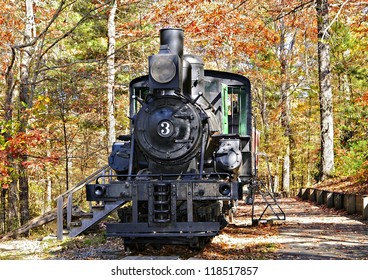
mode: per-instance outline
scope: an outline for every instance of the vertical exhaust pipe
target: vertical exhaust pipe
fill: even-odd
[[[183,55],[184,31],[182,29],[174,28],[166,28],[160,30],[160,45],[168,45],[170,50],[173,54],[177,54],[181,59]]]

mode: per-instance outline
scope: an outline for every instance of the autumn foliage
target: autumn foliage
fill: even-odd
[[[273,178],[279,178],[279,190],[282,190],[283,162],[288,143],[292,160],[291,188],[295,190],[302,186],[315,183],[318,177],[320,146],[320,131],[317,59],[317,21],[314,1],[281,0],[216,1],[198,0],[181,1],[120,0],[118,4],[116,23],[116,102],[117,134],[128,133],[129,113],[127,93],[129,81],[147,73],[147,57],[157,50],[157,32],[162,27],[178,27],[185,31],[185,52],[200,55],[204,60],[206,68],[241,73],[251,80],[255,124],[261,132],[262,148],[269,156]],[[3,0],[0,12],[0,49],[2,58],[0,62],[0,131],[0,188],[17,190],[20,169],[25,170],[29,183],[32,215],[39,214],[55,203],[55,197],[105,164],[108,155],[106,133],[107,126],[106,95],[107,71],[106,65],[108,1],[65,0],[33,1],[34,14],[33,41],[24,52],[25,1]],[[341,1],[329,0],[330,25],[331,64],[335,126],[335,176],[350,176],[361,181],[367,181],[368,175],[368,95],[366,83],[368,76],[367,6],[364,1]],[[21,82],[21,62],[26,52],[30,55],[28,83]],[[20,99],[20,87],[28,89],[28,103]],[[287,127],[285,125],[285,109],[289,110]],[[13,199],[7,196],[6,207]]]

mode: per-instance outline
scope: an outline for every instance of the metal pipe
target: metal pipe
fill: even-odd
[[[58,240],[62,240],[63,238],[63,197],[61,196],[59,196],[57,200],[57,238]]]
[[[183,55],[184,34],[184,32],[182,29],[174,28],[166,28],[160,30],[160,45],[168,45],[170,49],[171,53],[178,54],[181,59]]]

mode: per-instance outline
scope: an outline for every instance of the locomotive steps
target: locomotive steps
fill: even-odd
[[[4,240],[16,237],[27,232],[32,229],[50,222],[57,220],[57,239],[62,240],[65,232],[70,237],[74,237],[81,233],[104,218],[114,210],[122,205],[125,201],[121,201],[114,203],[106,203],[103,205],[93,205],[89,202],[89,210],[85,212],[79,208],[73,198],[75,198],[78,193],[84,190],[85,185],[95,180],[100,176],[111,174],[111,170],[109,166],[106,165],[101,168],[74,186],[74,187],[57,197],[57,208],[50,211],[41,216],[34,218],[24,225],[1,236],[0,235],[0,240]],[[76,222],[75,219],[79,219]]]
[[[74,207],[73,196],[84,189],[85,185],[94,181],[100,176],[111,175],[111,168],[108,166],[104,166],[88,177],[80,182],[71,189],[57,197],[57,238],[62,241],[65,231],[69,237],[75,237],[106,217],[110,213],[125,203],[126,202],[122,200],[110,202],[105,202],[101,204],[94,205],[90,202],[88,203],[89,209],[85,212],[78,207]],[[66,221],[64,221],[64,216],[66,216]]]

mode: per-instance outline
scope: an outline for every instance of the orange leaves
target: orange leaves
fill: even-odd
[[[198,25],[198,21],[196,20],[194,20],[190,22],[186,29],[186,31],[191,33],[194,34],[198,34],[202,32],[202,30]]]
[[[7,148],[12,157],[20,157],[24,156],[28,154],[30,148],[33,148],[42,145],[44,141],[44,139],[41,135],[40,131],[35,130],[26,133],[22,132],[18,132],[18,133],[8,140]]]
[[[47,155],[43,155],[43,149],[45,147],[47,138],[41,130],[31,130],[26,133],[24,132],[19,132],[7,139],[3,138],[0,144],[0,187],[7,188],[12,180],[12,178],[16,173],[16,171],[10,162],[14,162],[15,161],[26,167],[36,167],[43,168],[44,164],[48,162],[58,162],[59,157],[51,152]]]
[[[155,21],[157,28],[170,26],[183,28],[185,32],[186,44],[186,50],[190,53],[204,53],[204,61],[214,64],[205,67],[218,67],[223,70],[238,63],[256,59],[259,52],[262,52],[276,42],[277,38],[272,29],[272,25],[267,25],[263,16],[264,10],[259,5],[258,1],[228,1],[161,1],[154,6],[153,13],[145,16],[145,20]]]
[[[365,92],[362,98],[363,102],[366,102],[364,103],[368,104],[368,91],[366,92]]]
[[[366,92],[361,96],[363,97],[360,97],[356,100],[361,103],[362,103],[363,106],[368,106],[368,91]]]

